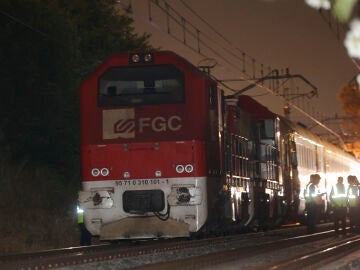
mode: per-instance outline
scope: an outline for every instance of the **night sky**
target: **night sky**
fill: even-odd
[[[136,31],[141,33],[146,32],[152,34],[151,45],[157,48],[171,50],[176,52],[196,65],[205,63],[202,59],[207,57],[216,59],[217,65],[210,72],[218,79],[247,79],[258,78],[274,69],[278,69],[282,75],[288,67],[291,74],[300,74],[312,84],[318,88],[318,98],[297,98],[293,99],[294,104],[319,119],[331,117],[335,113],[344,115],[341,102],[337,98],[338,91],[345,85],[357,74],[357,69],[347,53],[343,43],[346,25],[341,25],[338,33],[336,24],[328,25],[328,14],[320,12],[306,5],[302,0],[169,0],[167,9],[164,1],[159,0],[159,5],[165,7],[164,11],[150,1],[132,0],[131,2]],[[246,92],[268,107],[274,112],[282,114],[283,99],[270,94],[266,89],[257,87]],[[280,94],[286,91],[291,94],[308,94],[312,87],[298,79],[292,79],[283,84],[283,88],[278,88]],[[242,89],[251,83],[247,81],[227,84],[234,89]],[[196,34],[192,37],[190,33],[198,33],[202,42],[199,55]],[[306,121],[293,110],[291,116],[295,120]],[[120,1],[120,6],[126,6],[130,1]],[[233,93],[224,87],[226,94]],[[187,30],[184,36],[184,25]],[[257,67],[252,71],[252,65]],[[148,22],[151,16],[152,22]]]

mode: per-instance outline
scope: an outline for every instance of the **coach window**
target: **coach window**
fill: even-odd
[[[183,103],[185,98],[185,81],[184,74],[175,67],[171,65],[158,65],[156,66],[142,66],[120,67],[113,67],[107,70],[99,79],[98,96],[98,103],[100,107],[113,106],[131,106],[139,104],[166,104]]]

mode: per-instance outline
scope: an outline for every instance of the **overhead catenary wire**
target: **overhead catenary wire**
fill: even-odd
[[[238,71],[242,74],[246,75],[245,77],[238,74],[239,79],[251,83],[255,83],[259,88],[267,90],[270,93],[284,100],[292,107],[300,113],[312,121],[316,122],[320,126],[327,130],[338,138],[341,143],[343,143],[340,135],[323,124],[312,115],[308,113],[283,96],[278,95],[278,93],[269,87],[256,83],[255,72],[255,58],[251,58],[250,64],[253,68],[253,73],[248,75],[244,69],[239,69],[239,65],[236,65],[233,57],[231,60],[227,59],[223,52],[216,51],[205,42],[204,39],[208,39],[212,41],[210,44],[218,44],[206,32],[201,30],[191,22],[188,19],[184,24],[185,17],[177,11],[165,0],[148,0],[150,4],[157,6],[167,17],[167,23],[171,20],[186,31],[191,35],[190,27],[197,30],[192,33],[196,33],[196,40],[199,42],[198,46],[198,50],[190,46],[180,39],[175,37],[173,33],[168,29],[164,29],[158,25],[156,29],[161,30],[171,36],[176,40],[192,50],[202,57],[211,58],[211,56],[205,53],[201,48],[206,48],[220,59],[226,65]],[[190,11],[209,28],[219,36],[220,38],[228,43],[228,40],[206,21],[199,16],[192,8]],[[228,86],[226,88],[235,93],[235,89]],[[151,17],[150,21],[153,26],[154,18]],[[247,55],[240,50],[242,56]],[[236,59],[242,59],[244,63],[244,58],[237,57]],[[229,55],[229,49],[225,52]],[[259,74],[263,74],[263,70],[261,70]],[[223,86],[227,84],[220,82]],[[190,7],[186,3],[185,7]],[[231,46],[233,51],[234,47],[235,46]],[[224,48],[221,44],[221,48],[224,49]],[[184,3],[182,0],[179,2]],[[230,55],[233,53],[232,50]]]
[[[339,38],[344,38],[346,32],[349,30],[346,24],[342,24],[337,20],[333,16],[330,11],[326,11],[322,9],[319,9],[319,13],[328,26],[332,31],[333,33],[335,30],[336,34],[336,39],[339,41],[343,41]],[[354,65],[358,70],[360,73],[360,66],[354,58],[350,57],[351,60]],[[336,25],[336,29],[334,29],[333,25]]]
[[[181,3],[189,10],[201,21],[208,27],[213,31],[220,37],[228,44],[242,54],[242,60],[244,57],[244,53],[246,56],[246,53],[240,49],[236,47],[233,43],[222,34],[218,31],[209,23],[204,19],[185,2],[186,1],[180,0]],[[234,54],[231,54],[234,56],[238,58],[238,55]]]
[[[255,59],[251,57],[250,63],[247,63],[247,58],[245,53],[242,54],[242,56],[235,54],[230,50],[226,48],[216,40],[212,38],[207,34],[194,25],[194,24],[187,20],[167,2],[164,0],[147,0],[151,3],[160,9],[167,18],[165,32],[179,42],[191,49],[196,53],[204,57],[209,57],[203,53],[203,50],[206,49],[223,61],[234,68],[239,68],[234,62],[235,59],[239,61],[244,65],[246,64],[254,66]],[[184,31],[198,42],[197,46],[192,46],[188,43],[184,43],[182,39],[178,37],[175,33],[173,33],[170,27],[170,20],[175,23],[179,26],[182,27]],[[211,46],[209,44],[216,45],[225,53],[230,54],[232,60],[229,60],[222,54]],[[151,13],[149,16],[150,21],[153,23],[155,21]],[[247,68],[242,68],[245,70]],[[254,67],[252,71],[254,72]]]
[[[223,35],[212,26],[188,5],[182,0],[180,2],[194,15],[209,28],[214,32],[233,49],[235,49],[243,55],[246,55],[246,53],[238,48]],[[264,65],[260,63],[260,73],[256,74],[255,66],[256,60],[255,58],[251,57],[250,66],[251,64],[253,72],[252,72],[251,76],[244,71],[244,67],[240,72],[244,74],[244,75],[248,75],[247,77],[239,76],[241,78],[236,81],[242,80],[241,81],[253,82],[257,77],[264,77]],[[171,15],[170,11],[174,13],[177,17],[185,18],[181,14],[171,7],[169,3],[164,0],[148,0],[153,3],[164,11],[160,3],[166,4],[166,15],[174,19],[174,22],[180,23],[175,17]],[[239,66],[234,62],[234,58],[231,58],[231,60],[229,60],[223,55],[216,51],[215,54],[228,64],[234,68],[239,71]],[[207,38],[211,41],[209,44],[219,43],[212,39],[205,33],[201,30],[201,37],[199,41],[202,45],[209,49],[208,42],[203,41],[203,37]],[[228,50],[230,49],[225,48],[221,45],[222,49],[226,50],[226,52],[232,56],[236,56],[237,55]],[[197,32],[200,32],[199,28],[192,23],[188,21],[187,25],[191,25],[192,27],[197,29]],[[204,56],[204,53],[199,52],[200,55]],[[234,57],[241,60],[243,58],[238,57]],[[226,80],[221,80],[223,84]],[[214,48],[213,50],[211,46],[211,51],[214,52]],[[269,71],[273,70],[270,66]],[[168,30],[167,33],[172,35]]]
[[[166,8],[160,7],[166,14],[166,9],[170,10],[180,18],[180,20],[168,12],[168,16],[177,24],[182,26],[184,30],[193,37],[195,37],[202,46],[210,51],[225,63],[241,73],[249,77],[239,76],[241,80],[251,83],[256,83],[255,76],[256,71],[255,67],[256,59],[251,57],[249,61],[246,53],[236,47],[223,35],[213,27],[207,21],[203,19],[192,9],[186,4],[185,5],[195,15],[232,48],[230,51],[221,44],[220,43],[221,48],[233,57],[230,61],[221,53],[207,44],[218,44],[219,42],[210,37],[208,34],[198,28],[192,23],[184,18],[181,14],[174,9],[164,0],[148,0],[150,4],[151,2],[157,5],[162,1],[162,2],[166,3]],[[48,39],[49,39],[66,47],[63,43],[53,39],[51,36],[44,32],[39,30],[34,27],[11,15],[6,12],[0,10],[0,14],[19,24],[21,24],[32,31],[37,33]],[[289,102],[289,104],[299,111],[314,121],[313,117],[296,106],[293,103]],[[204,57],[211,57],[200,51],[200,45],[193,51]],[[259,84],[259,88],[265,89],[270,93],[274,95],[276,91],[274,91],[269,87],[265,87]],[[248,60],[252,68],[252,74],[247,74],[247,68],[245,68]],[[241,62],[243,63],[243,68],[239,70],[239,66],[234,63],[234,58]],[[222,84],[233,93],[237,90],[228,86],[223,82]],[[239,52],[242,55],[240,56],[232,51],[234,49]],[[183,42],[185,41],[172,36],[179,42]],[[263,74],[263,65],[259,65],[261,66],[260,74]],[[133,6],[129,6],[127,11],[131,10]],[[210,40],[212,42],[205,42],[204,39]],[[182,0],[179,2],[186,3]],[[160,26],[157,30],[161,30]],[[152,21],[152,25],[155,26],[153,23]]]
[[[255,58],[248,55],[247,53],[240,49],[235,45],[227,38],[211,25],[208,21],[203,18],[193,9],[183,0],[179,1],[194,15],[210,29],[224,41],[232,48],[236,50],[237,52],[241,54],[240,58],[238,54],[228,51],[229,54],[234,57],[241,60],[246,61],[246,54],[251,60],[251,64],[253,65],[256,60]],[[261,72],[263,73],[263,64],[260,64],[261,68]],[[271,70],[273,68],[269,67],[267,67]],[[245,73],[243,69],[242,71],[244,73]],[[255,77],[254,75],[253,78]]]

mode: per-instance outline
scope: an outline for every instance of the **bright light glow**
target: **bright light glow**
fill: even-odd
[[[84,213],[84,210],[78,206],[77,207],[77,213],[80,214]]]
[[[360,74],[358,74],[356,78],[358,86],[360,86]]]
[[[360,58],[360,21],[359,19],[355,19],[351,21],[350,25],[350,29],[347,33],[345,39],[344,44],[347,49],[348,53],[350,57],[359,58]]]
[[[331,6],[330,0],[305,0],[306,4],[307,4],[312,7],[318,9],[322,9],[320,8],[328,10],[332,7]]]
[[[132,54],[132,60],[134,63],[138,63],[140,60],[140,56],[138,54],[134,54],[133,56]]]
[[[124,178],[129,178],[130,177],[130,173],[128,172],[124,172]]]
[[[300,139],[304,141],[305,142],[309,142],[311,144],[315,145],[319,147],[324,147],[323,145],[316,142],[306,137],[304,137],[300,135],[297,132],[296,134],[296,142],[297,144],[301,144],[301,141],[297,141]]]
[[[151,62],[152,60],[152,54],[148,53],[144,55],[144,58],[145,62]]]
[[[162,172],[158,170],[159,171],[155,171],[155,176],[157,177],[161,177],[162,176]]]

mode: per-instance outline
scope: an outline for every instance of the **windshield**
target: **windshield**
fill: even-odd
[[[184,74],[171,65],[158,65],[156,66],[115,67],[109,69],[99,78],[99,97],[98,102],[100,107],[113,106],[120,106],[144,104],[153,104],[184,103]]]

